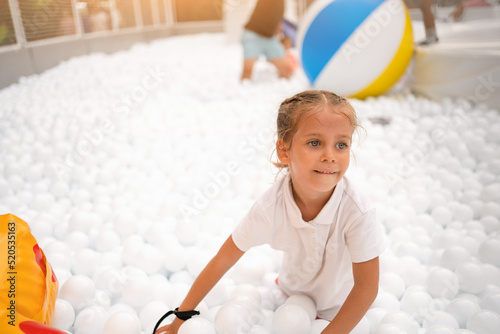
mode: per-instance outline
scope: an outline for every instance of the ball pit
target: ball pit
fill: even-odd
[[[54,324],[72,333],[122,333],[117,320],[124,319],[143,334],[150,333],[161,312],[179,306],[204,260],[196,254],[213,255],[259,194],[276,179],[269,161],[272,149],[276,106],[285,98],[310,86],[307,77],[299,72],[289,81],[279,80],[239,86],[237,79],[240,68],[239,49],[226,45],[222,34],[176,37],[137,46],[113,55],[95,54],[66,61],[45,73],[21,79],[19,83],[0,91],[0,131],[0,212],[11,212],[28,222],[61,284],[54,311]],[[352,101],[367,134],[353,144],[356,159],[352,159],[348,175],[362,186],[375,202],[388,247],[380,259],[381,283],[377,299],[365,316],[370,332],[380,334],[422,331],[428,333],[484,333],[497,324],[500,269],[496,256],[500,214],[495,184],[500,183],[497,171],[500,137],[491,130],[500,127],[499,111],[460,99],[448,99],[438,102],[406,93]],[[201,326],[233,334],[235,326],[243,326],[249,333],[274,334],[273,317],[287,299],[275,284],[283,255],[263,246],[244,256],[234,278],[229,273],[202,305]],[[153,72],[162,82],[141,100],[125,99]],[[449,321],[432,324],[426,317],[433,311],[446,312],[458,322],[461,332],[451,329]],[[229,181],[215,188],[213,175],[231,170]],[[98,128],[103,134],[102,141],[78,141]],[[311,333],[319,333],[326,325],[326,320],[312,320]],[[455,177],[444,177],[451,172],[463,181],[460,185],[454,184]],[[460,120],[449,124],[451,116]],[[465,253],[466,263],[458,263]],[[214,82],[204,87],[199,82]],[[380,117],[389,122],[382,126]],[[219,322],[218,313],[226,314]],[[37,194],[50,193],[50,198]]]

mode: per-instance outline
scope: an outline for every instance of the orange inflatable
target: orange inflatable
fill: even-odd
[[[0,320],[0,333],[18,334],[65,333],[49,327],[51,323],[58,290],[58,281],[42,250],[38,245],[36,240],[31,233],[28,224],[12,214],[0,215],[0,265]]]

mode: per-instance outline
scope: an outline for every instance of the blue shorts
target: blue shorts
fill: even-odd
[[[244,58],[247,59],[257,58],[261,55],[264,55],[268,60],[276,58],[281,58],[285,56],[285,50],[278,37],[276,36],[269,38],[260,35],[252,31],[244,29],[242,37],[242,41],[244,54]]]

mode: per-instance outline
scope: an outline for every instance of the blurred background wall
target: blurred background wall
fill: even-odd
[[[20,77],[42,72],[69,58],[94,52],[110,53],[125,49],[138,42],[146,42],[159,38],[178,34],[204,32],[223,32],[222,12],[222,0],[0,0],[0,89],[17,81]]]

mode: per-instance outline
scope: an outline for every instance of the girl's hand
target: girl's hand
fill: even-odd
[[[178,331],[180,326],[184,323],[184,321],[179,319],[176,316],[172,323],[161,327],[156,330],[155,334],[167,333],[165,334],[177,334]]]

